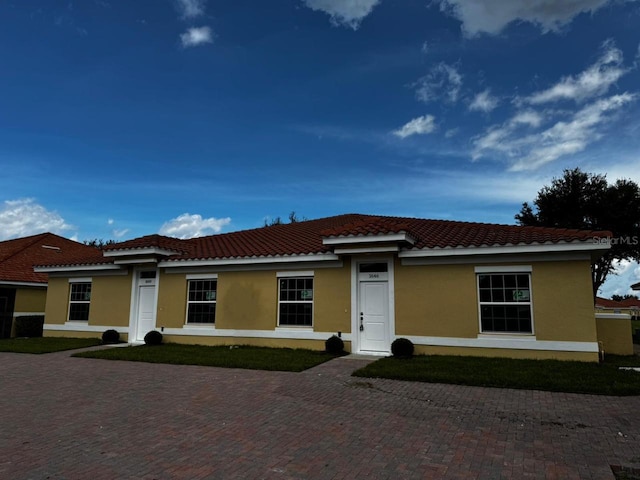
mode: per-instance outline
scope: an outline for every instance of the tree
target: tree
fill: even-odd
[[[588,173],[576,168],[572,170],[564,170],[563,178],[554,178],[549,186],[544,186],[538,193],[533,203],[535,210],[526,201],[515,218],[518,224],[526,226],[541,226],[612,232],[610,243],[611,248],[599,258],[592,261],[592,274],[594,298],[609,274],[615,272],[616,261],[631,260],[640,261],[640,187],[632,180],[620,179],[612,184],[608,183],[605,175]]]
[[[280,225],[286,223],[279,216],[269,220],[265,219],[264,224],[265,227],[276,225]],[[308,219],[305,217],[298,217],[295,211],[291,211],[288,217],[290,223],[296,223],[301,221],[305,221]]]
[[[620,295],[614,295],[616,294],[612,295],[611,299],[615,301],[622,301],[628,299],[638,299],[638,297],[639,296],[630,294]]]
[[[104,247],[117,243],[116,241],[111,239],[106,241],[102,239],[98,239],[96,238],[94,239],[89,240],[85,240],[82,242],[86,245],[90,246],[95,247],[102,250]]]

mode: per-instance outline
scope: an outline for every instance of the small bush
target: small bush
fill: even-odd
[[[344,344],[343,340],[339,337],[334,335],[325,341],[325,350],[326,352],[334,355],[338,355],[344,352]]]
[[[34,315],[32,316],[24,316],[16,317],[15,322],[15,333],[16,337],[42,337],[43,333],[44,315]]]
[[[119,342],[120,336],[118,332],[113,329],[109,329],[102,333],[102,343],[105,344],[116,344]]]
[[[412,342],[408,339],[404,338],[399,338],[394,340],[391,346],[391,350],[394,357],[401,358],[412,358],[414,350],[414,346]]]
[[[162,343],[163,337],[162,333],[161,333],[157,331],[153,330],[149,332],[144,336],[144,340],[145,344],[150,346],[155,345],[159,345]]]

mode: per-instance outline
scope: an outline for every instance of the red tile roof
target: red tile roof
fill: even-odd
[[[84,263],[92,264],[105,262],[100,250],[59,236],[51,233],[43,233],[36,235],[0,242],[0,282],[46,283],[48,278],[46,273],[36,273],[33,269],[34,265],[49,264],[62,265]]]
[[[619,301],[597,297],[596,300],[596,307],[607,308],[617,308],[626,309],[634,307],[640,308],[640,299],[630,298],[624,299]]]
[[[526,227],[411,218],[377,216],[357,214],[347,214],[337,216],[286,224],[183,240],[157,235],[151,235],[111,245],[105,251],[129,253],[137,250],[154,247],[177,252],[166,260],[220,259],[332,253],[332,246],[323,244],[323,238],[343,238],[407,233],[415,242],[410,248],[418,249],[543,244],[579,241],[586,242],[610,236],[610,232],[599,232],[538,227]],[[94,263],[110,263],[103,259]]]

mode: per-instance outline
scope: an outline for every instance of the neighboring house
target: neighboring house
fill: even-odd
[[[44,315],[48,278],[46,273],[34,272],[34,265],[45,263],[53,263],[74,261],[78,256],[85,257],[87,253],[100,254],[98,250],[51,233],[44,233],[36,235],[0,242],[0,338],[7,338],[11,336],[14,317],[29,315]]]
[[[332,217],[184,240],[152,235],[108,246],[101,255],[92,254],[72,262],[47,262],[35,270],[49,275],[45,336],[96,336],[113,327],[132,343],[141,342],[148,330],[161,330],[167,341],[197,344],[247,344],[322,349],[328,336],[339,334],[351,352],[386,355],[394,338],[409,337],[420,353],[573,359],[597,362],[599,333],[594,315],[590,263],[608,248],[608,232],[585,231],[348,214]]]
[[[640,316],[640,299],[634,298],[627,298],[619,301],[597,297],[595,306],[597,311],[619,314],[627,314],[636,317]]]

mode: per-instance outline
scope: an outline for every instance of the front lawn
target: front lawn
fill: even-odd
[[[40,337],[38,338],[22,338],[0,339],[0,352],[26,353],[33,354],[41,354],[96,346],[102,343],[100,339],[92,338],[74,338],[52,337]]]
[[[618,370],[618,366],[640,366],[640,356],[622,357],[610,355],[603,364],[568,361],[548,360],[531,360],[433,355],[435,356],[416,356],[410,359],[383,358],[354,372],[353,376],[376,378],[386,378],[400,380],[494,387],[611,395],[640,395],[640,372]]]
[[[325,352],[300,349],[274,348],[246,346],[212,346],[168,344],[154,346],[142,346],[124,347],[95,351],[78,353],[72,356],[77,357],[173,364],[211,366],[219,367],[300,372],[336,357]]]

